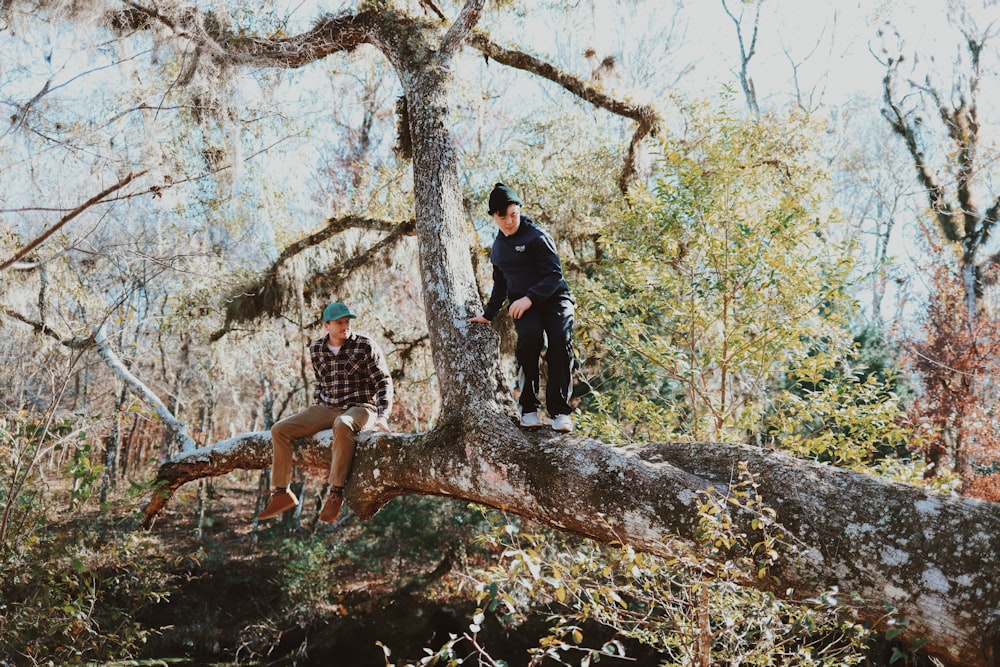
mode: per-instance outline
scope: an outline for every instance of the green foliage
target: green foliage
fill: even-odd
[[[495,566],[476,574],[479,610],[465,633],[428,658],[428,664],[449,664],[458,644],[468,643],[474,651],[488,654],[488,647],[480,646],[478,634],[487,615],[514,624],[541,610],[551,615],[550,632],[531,653],[538,665],[543,658],[592,664],[607,656],[625,656],[625,647],[619,639],[589,646],[583,624],[595,621],[616,631],[620,636],[653,648],[662,656],[662,665],[728,664],[841,666],[860,663],[869,632],[852,618],[849,605],[843,604],[834,590],[809,600],[784,601],[765,591],[740,585],[753,579],[767,577],[771,565],[788,552],[773,510],[767,506],[744,466],[730,490],[705,492],[701,505],[702,544],[693,545],[674,540],[665,542],[674,555],[664,558],[636,552],[630,546],[615,548],[520,528],[512,521],[498,520],[483,540],[502,554]],[[751,531],[743,532],[735,515],[750,517]]]
[[[703,106],[685,108],[685,136],[663,139],[653,189],[633,192],[632,207],[620,223],[604,230],[605,260],[581,293],[581,340],[596,371],[591,383],[597,391],[587,408],[594,427],[604,435],[626,440],[644,437],[741,441],[759,426],[769,382],[804,361],[816,340],[842,340],[846,335],[844,323],[853,303],[845,293],[852,264],[847,247],[829,240],[828,229],[836,220],[821,212],[825,175],[813,161],[815,127],[799,116],[754,123],[723,110],[713,113]]]
[[[770,426],[769,437],[782,448],[798,456],[815,459],[854,469],[868,468],[878,460],[894,456],[906,459],[908,451],[919,446],[919,434],[907,423],[905,409],[900,398],[892,389],[893,377],[887,376],[883,379],[861,367],[853,368],[844,360],[834,367],[832,358],[815,356],[789,374],[795,383],[791,389],[781,391],[775,401],[778,409],[767,419]]]
[[[44,518],[44,505],[41,491],[31,483],[34,479],[36,470],[32,462],[36,448],[32,445],[45,430],[40,423],[29,421],[25,414],[0,419],[0,475],[4,482],[0,487],[0,545],[4,552],[17,550],[23,547],[24,532]],[[10,535],[21,535],[21,540],[11,540]]]
[[[318,618],[335,611],[345,593],[344,581],[355,583],[356,573],[363,570],[369,578],[390,580],[399,588],[418,581],[426,572],[436,569],[444,560],[464,558],[465,545],[484,527],[479,512],[460,503],[419,496],[402,496],[391,501],[370,520],[360,523],[349,531],[338,530],[336,534],[320,539],[293,537],[286,540],[283,548],[289,554],[282,574],[287,601],[285,608],[295,616],[307,619]],[[352,573],[347,579],[337,576],[339,572]]]
[[[82,505],[90,498],[94,491],[95,484],[103,476],[104,466],[93,462],[91,457],[92,447],[89,443],[83,442],[73,451],[73,458],[69,473],[70,477],[73,481],[71,499],[74,506]],[[80,433],[81,440],[86,437],[86,433]]]
[[[0,584],[0,656],[20,656],[33,663],[51,660],[63,665],[136,656],[149,635],[155,631],[143,626],[136,617],[143,608],[166,597],[164,583],[148,565],[155,556],[150,544],[131,532],[110,540],[53,526],[37,533],[30,545],[19,554],[8,551],[3,554]]]
[[[285,542],[284,547],[287,557],[282,574],[285,584],[283,588],[290,602],[294,604],[292,608],[282,610],[294,617],[306,613],[313,617],[328,613],[340,598],[341,590],[336,578],[330,576],[330,569],[338,555],[336,544],[328,545],[325,541],[289,539]]]
[[[911,423],[904,398],[909,392],[908,384],[898,374],[900,364],[893,351],[888,349],[880,332],[872,327],[863,327],[854,337],[851,348],[831,350],[817,346],[799,366],[789,371],[783,379],[784,384],[773,388],[772,410],[765,418],[761,440],[803,458],[810,458],[852,469],[874,471],[881,475],[919,485],[928,483],[923,479],[928,464],[914,452],[921,452],[925,435]]]
[[[68,442],[74,446],[68,466],[75,482],[70,492],[73,504],[83,504],[100,472],[88,462],[89,449],[76,416],[34,420],[19,412],[0,420],[0,511],[2,515],[0,538],[0,656],[30,663],[68,664],[134,656],[152,631],[135,619],[145,606],[165,597],[163,582],[149,565],[155,555],[150,544],[132,531],[118,534],[108,526],[79,526],[66,520],[56,523],[49,519],[50,500],[39,477],[39,460],[60,451]]]

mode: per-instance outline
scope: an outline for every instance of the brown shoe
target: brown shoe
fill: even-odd
[[[333,487],[330,492],[319,515],[319,520],[323,522],[330,523],[336,521],[339,516],[344,499],[342,488]]]
[[[287,490],[276,490],[272,491],[267,506],[258,515],[258,520],[264,520],[278,515],[298,505],[298,499],[293,493]]]

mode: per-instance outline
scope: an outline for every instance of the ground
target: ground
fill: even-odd
[[[142,612],[140,621],[148,627],[164,628],[146,644],[146,659],[186,658],[185,664],[348,665],[352,667],[383,667],[388,663],[380,642],[390,651],[389,663],[402,666],[440,648],[452,636],[467,632],[476,605],[464,570],[490,554],[474,547],[474,536],[481,528],[482,512],[463,504],[435,498],[403,497],[392,500],[373,520],[362,522],[348,512],[332,527],[313,520],[319,505],[308,481],[299,526],[290,512],[255,528],[253,518],[258,499],[259,473],[247,472],[213,480],[203,488],[204,526],[198,531],[199,490],[195,482],[180,490],[148,533],[170,582],[170,597]],[[547,630],[544,614],[514,629],[492,621],[485,623],[478,639],[494,659],[505,659],[511,667],[528,664],[528,651]],[[594,626],[592,636],[610,637],[609,631]],[[651,654],[648,662],[628,661],[628,665],[658,664]],[[627,664],[606,657],[601,664]],[[471,653],[473,645],[466,643],[462,651]],[[643,657],[635,645],[633,657]]]

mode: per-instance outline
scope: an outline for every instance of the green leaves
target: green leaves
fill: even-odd
[[[917,445],[920,439],[907,422],[903,405],[898,395],[892,390],[891,379],[883,380],[872,374],[862,377],[852,372],[844,373],[835,368],[825,374],[809,372],[792,376],[800,379],[792,389],[780,392],[775,413],[769,417],[770,436],[785,449],[796,455],[830,462],[842,467],[857,469],[869,468],[877,459]]]
[[[582,341],[599,368],[591,384],[606,396],[595,400],[594,410],[611,420],[602,426],[632,435],[646,430],[652,438],[742,441],[757,427],[770,399],[767,393],[772,383],[808,358],[813,341],[848,339],[845,322],[853,304],[842,291],[852,265],[847,248],[824,240],[836,219],[822,212],[826,176],[812,158],[814,129],[805,118],[793,116],[757,122],[693,104],[685,109],[685,136],[663,139],[652,189],[634,193],[631,208],[619,224],[607,227],[601,239],[607,257],[581,294]]]
[[[654,649],[666,664],[754,664],[839,667],[861,662],[869,631],[854,621],[848,605],[840,603],[835,590],[814,600],[792,602],[779,600],[770,593],[741,587],[737,582],[768,575],[768,566],[788,550],[774,512],[757,491],[757,483],[744,464],[728,489],[709,489],[699,500],[703,532],[700,546],[667,540],[674,555],[667,559],[637,552],[629,546],[605,547],[592,542],[518,527],[515,520],[497,516],[492,530],[484,537],[502,555],[497,562],[474,574],[479,610],[472,622],[479,627],[493,608],[497,621],[515,623],[540,609],[551,615],[549,632],[531,653],[574,664],[598,663],[602,656],[627,656],[624,638]],[[617,635],[611,642],[590,646],[585,628],[595,621],[616,631]],[[736,514],[749,514],[753,519],[750,530],[743,533],[733,519]]]
[[[814,157],[816,128],[805,118],[794,115],[755,122],[721,109],[692,105],[685,108],[685,134],[662,139],[655,177],[649,190],[633,192],[632,205],[618,224],[605,227],[601,240],[606,257],[580,292],[579,332],[592,390],[582,407],[579,425],[611,442],[701,440],[740,442],[765,439],[797,455],[857,468],[913,445],[914,437],[895,389],[899,380],[884,372],[865,374],[869,350],[855,347],[850,326],[855,309],[849,282],[854,263],[851,244],[832,242],[839,220],[829,211],[826,175]]]

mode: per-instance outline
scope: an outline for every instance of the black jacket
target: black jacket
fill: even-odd
[[[564,297],[571,298],[568,284],[563,277],[561,263],[552,239],[546,232],[535,226],[529,217],[521,215],[519,229],[510,238],[499,231],[491,249],[491,262],[493,266],[493,288],[491,296],[484,310],[484,318],[493,320],[507,299],[511,302],[528,295],[534,306],[543,306],[548,302]]]

